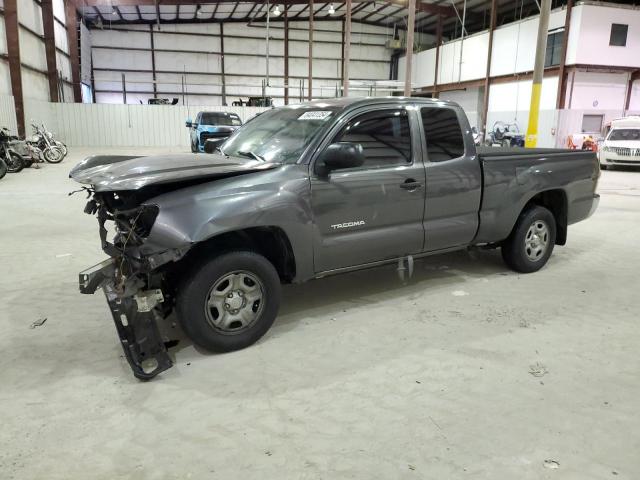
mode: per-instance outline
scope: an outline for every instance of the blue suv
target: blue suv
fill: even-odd
[[[190,130],[190,143],[192,152],[204,152],[204,146],[207,139],[217,139],[226,138],[238,128],[242,125],[241,119],[237,114],[229,112],[199,112],[196,117],[195,122],[188,118],[185,124]]]

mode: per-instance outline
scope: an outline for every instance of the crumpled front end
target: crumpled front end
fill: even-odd
[[[90,192],[90,199],[85,208],[85,213],[95,215],[98,219],[100,239],[103,251],[109,255],[108,259],[80,273],[79,278],[80,293],[92,294],[102,288],[106,298],[126,357],[136,378],[147,380],[170,368],[172,363],[157,323],[170,314],[173,308],[173,295],[167,279],[170,274],[169,264],[185,255],[186,249],[163,249],[145,244],[158,213],[158,206],[145,204],[135,206],[139,200],[134,194],[107,192]]]

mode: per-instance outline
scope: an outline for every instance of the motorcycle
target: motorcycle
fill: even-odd
[[[12,173],[16,173],[21,171],[25,167],[25,163],[23,157],[13,149],[12,145],[16,140],[9,134],[9,130],[4,126],[0,131],[0,157],[2,159],[7,172]]]
[[[33,135],[26,139],[26,143],[33,156],[40,160],[44,160],[49,163],[60,163],[66,155],[66,146],[61,142],[57,142],[53,139],[53,135],[44,128],[44,125],[40,126],[32,123]]]
[[[41,129],[51,142],[62,151],[63,155],[63,158],[67,156],[68,152],[67,145],[62,142],[58,140],[56,140],[53,133],[48,131],[47,130],[43,122],[41,125]]]

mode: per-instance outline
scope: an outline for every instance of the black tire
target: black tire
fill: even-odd
[[[1,179],[6,175],[7,171],[7,167],[3,159],[0,158],[0,179]]]
[[[524,210],[519,217],[513,230],[502,246],[501,250],[504,261],[511,269],[523,273],[529,273],[537,271],[545,265],[552,253],[555,244],[556,234],[556,222],[552,213],[546,208],[539,206],[533,206]],[[539,248],[544,242],[544,248],[540,252]],[[539,228],[542,224],[547,229]],[[535,248],[530,247],[534,244]]]
[[[9,152],[10,161],[8,162],[5,161],[7,166],[7,171],[10,173],[17,173],[24,169],[24,163],[23,159],[20,155],[15,152]]]
[[[194,153],[198,152],[197,151],[197,147],[196,149],[195,143],[196,142],[192,141],[190,143],[191,148],[191,152]]]
[[[264,335],[274,322],[280,306],[281,286],[277,271],[267,259],[257,253],[246,251],[235,251],[223,254],[206,262],[185,275],[178,290],[176,302],[176,313],[184,331],[194,343],[208,350],[216,352],[227,352],[241,349],[252,345]],[[209,306],[209,301],[216,285],[228,275],[236,275],[238,272],[244,272],[254,276],[262,284],[258,287],[263,294],[257,306],[259,310],[254,321],[236,331],[225,331],[213,325],[216,308]],[[252,307],[241,307],[244,308],[257,308],[255,303]]]

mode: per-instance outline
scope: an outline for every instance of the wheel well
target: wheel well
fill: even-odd
[[[204,258],[224,252],[236,250],[249,250],[261,254],[274,265],[283,283],[290,283],[295,276],[296,272],[295,258],[291,244],[286,234],[280,227],[256,227],[220,234],[198,244],[186,255],[191,258],[196,257]],[[192,263],[188,261],[184,262],[185,258],[181,263]]]
[[[560,189],[555,190],[550,190],[539,193],[529,200],[525,209],[530,205],[536,205],[544,207],[551,211],[554,216],[556,223],[556,245],[565,245],[567,237],[567,202],[566,193]]]

